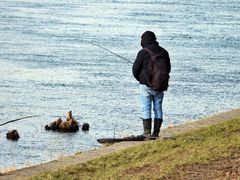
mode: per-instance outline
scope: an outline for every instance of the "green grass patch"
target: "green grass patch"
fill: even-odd
[[[30,178],[35,180],[40,179],[117,179],[160,179],[176,170],[183,165],[207,162],[211,160],[215,160],[232,156],[232,155],[240,152],[240,118],[227,121],[223,123],[211,126],[177,136],[175,140],[169,140],[151,141],[125,150],[84,163],[66,167],[53,172],[46,172],[34,177]]]

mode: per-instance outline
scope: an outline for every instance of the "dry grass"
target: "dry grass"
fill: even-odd
[[[106,156],[84,163],[66,167],[53,172],[46,172],[31,178],[32,179],[161,179],[177,172],[184,166],[199,163],[207,163],[211,161],[230,157],[236,153],[236,151],[240,152],[240,118],[230,120],[223,123],[205,128],[195,131],[186,133],[176,137],[176,140],[170,140],[152,141]]]

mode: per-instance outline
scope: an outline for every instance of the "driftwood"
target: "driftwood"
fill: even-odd
[[[107,138],[97,139],[98,142],[103,144],[106,143],[113,143],[125,141],[143,141],[145,140],[145,136],[140,135],[138,136],[131,136],[123,138]]]
[[[73,118],[72,113],[70,110],[67,114],[67,115],[66,121],[64,121],[60,118],[59,118],[51,123],[49,124],[51,125],[46,125],[45,128],[46,130],[50,130],[64,132],[75,132],[79,130],[78,122]]]
[[[6,133],[6,138],[10,140],[18,140],[20,137],[17,130],[11,130]]]

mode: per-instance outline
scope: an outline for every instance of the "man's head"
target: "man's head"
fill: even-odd
[[[155,35],[152,31],[147,31],[143,33],[141,37],[141,43],[142,47],[145,47],[147,44],[156,42],[156,38],[157,39]]]

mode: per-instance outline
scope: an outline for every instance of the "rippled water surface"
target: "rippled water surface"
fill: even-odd
[[[40,117],[28,119],[0,126],[0,166],[1,172],[9,167],[19,168],[48,161],[66,155],[99,147],[95,139],[103,137],[117,137],[125,134],[140,134],[142,130],[141,115],[138,90],[138,85],[132,75],[131,64],[98,47],[92,45],[89,41],[94,42],[128,59],[133,62],[140,48],[140,35],[146,30],[151,30],[156,33],[159,43],[169,51],[172,64],[172,70],[169,90],[165,93],[164,106],[164,128],[169,124],[178,124],[219,112],[239,107],[240,91],[240,5],[238,0],[198,0],[194,1],[184,0],[138,0],[134,1],[128,0],[80,0],[62,1],[44,0],[40,1],[26,0],[18,1],[14,0],[8,1],[0,0],[0,123],[17,118],[30,115],[40,115]],[[69,109],[81,124],[88,121],[92,129],[87,133],[79,132],[72,134],[63,134],[44,131],[44,126],[59,116],[63,117]],[[21,137],[17,142],[10,142],[6,140],[5,135],[8,130],[17,128]]]

